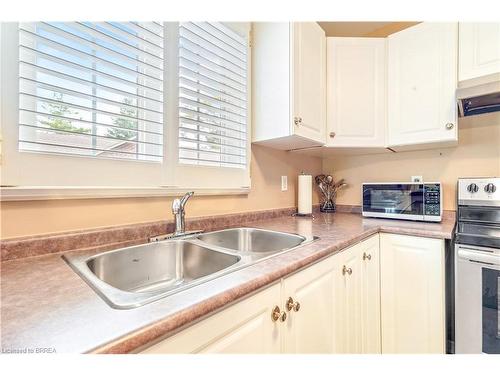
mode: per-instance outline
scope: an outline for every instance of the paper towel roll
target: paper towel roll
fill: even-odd
[[[312,214],[312,177],[313,176],[309,175],[302,174],[298,176],[298,214]]]

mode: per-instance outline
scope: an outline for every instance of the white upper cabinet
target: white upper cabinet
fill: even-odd
[[[388,146],[392,147],[424,144],[445,143],[454,144],[457,140],[457,106],[455,96],[457,81],[457,60],[458,28],[456,23],[429,23],[425,22],[388,36]]]
[[[293,57],[292,61],[293,71],[292,87],[293,99],[293,113],[294,125],[296,118],[298,123],[294,130],[295,134],[321,143],[325,143],[325,131],[326,105],[325,101],[326,85],[326,40],[324,31],[316,22],[298,22],[293,24],[292,39],[292,44]]]
[[[280,149],[291,149],[319,146],[325,144],[326,122],[326,42],[324,30],[315,22],[294,23],[260,22],[253,25],[252,52],[252,88],[253,142]]]
[[[500,72],[500,23],[459,23],[459,81],[466,80]]]
[[[386,109],[386,38],[364,38],[330,37],[327,41],[327,145],[333,147],[385,147]]]

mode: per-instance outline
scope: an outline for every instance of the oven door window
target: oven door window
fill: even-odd
[[[499,308],[500,292],[500,271],[494,269],[482,268],[482,326],[483,332],[482,349],[483,353],[492,354],[500,354],[500,312]]]
[[[423,215],[423,185],[419,184],[385,184],[381,185],[365,185],[363,188],[363,210],[366,212],[376,212],[392,214]]]

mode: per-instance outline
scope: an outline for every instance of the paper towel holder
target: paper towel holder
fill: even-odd
[[[298,217],[308,217],[314,219],[315,217],[313,213],[307,214],[303,214],[296,212],[294,213],[292,213],[291,216],[293,217],[297,216]]]
[[[312,209],[310,213],[303,213],[299,212],[300,210],[300,203],[299,201],[297,212],[292,213],[291,216],[294,217],[305,217],[314,219],[314,214],[312,213]],[[305,171],[300,171],[302,172],[298,175],[301,176],[303,176],[307,174],[303,172]],[[309,176],[311,175],[306,175]],[[312,175],[311,178],[312,180]],[[300,198],[299,199],[300,201]]]

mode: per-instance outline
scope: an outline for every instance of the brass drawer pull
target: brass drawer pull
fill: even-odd
[[[344,276],[347,272],[348,275],[350,275],[352,274],[352,270],[351,268],[347,268],[344,264],[342,271],[342,273]]]
[[[272,311],[271,318],[273,322],[275,322],[279,320],[282,322],[286,321],[287,315],[285,311],[281,312],[279,306],[275,306],[273,310]]]
[[[364,252],[363,255],[363,260],[371,260],[372,257],[371,254],[368,254]]]
[[[288,311],[293,311],[297,312],[299,311],[301,306],[299,302],[297,301],[294,302],[293,298],[291,297],[289,297],[287,301],[286,306]]]

